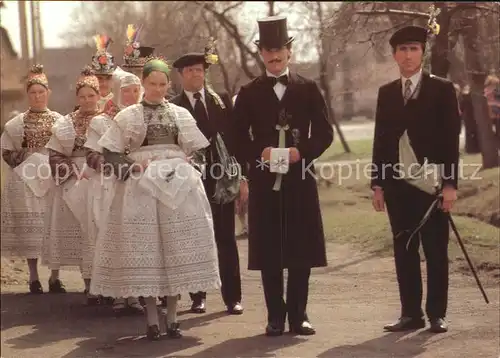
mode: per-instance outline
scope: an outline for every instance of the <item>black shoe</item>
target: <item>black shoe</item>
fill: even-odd
[[[201,314],[206,312],[205,300],[203,299],[198,299],[194,301],[193,302],[191,308],[191,312]]]
[[[240,315],[243,313],[243,309],[242,305],[238,302],[227,306],[227,310],[229,314],[236,315]]]
[[[266,327],[265,332],[266,336],[279,336],[283,335],[284,331],[284,324],[280,324],[273,322],[269,322],[267,326]]]
[[[290,333],[300,335],[314,335],[316,332],[314,328],[312,326],[308,321],[304,321],[300,324],[296,325],[290,325]]]
[[[150,326],[148,325],[147,329],[147,333],[146,335],[149,340],[154,341],[158,341],[160,338],[160,331],[158,325],[154,325]]]
[[[384,330],[392,332],[398,332],[403,331],[420,329],[425,327],[425,323],[424,319],[420,318],[416,318],[408,317],[402,316],[404,317],[399,318],[399,320],[393,323],[384,326]]]
[[[56,279],[55,281],[50,281],[49,279],[49,293],[66,293],[66,291],[60,279]]]
[[[169,325],[167,325],[167,337],[172,338],[181,338],[182,336],[182,334],[179,328],[180,326],[180,324],[176,322]]]
[[[444,318],[431,318],[430,320],[429,318],[430,324],[430,326],[429,331],[435,333],[443,333],[448,331],[448,326]]]
[[[36,280],[29,283],[29,290],[31,294],[43,294],[43,289],[39,280]]]

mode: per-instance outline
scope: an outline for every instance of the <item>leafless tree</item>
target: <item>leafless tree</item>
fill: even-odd
[[[480,144],[483,157],[483,168],[489,168],[499,165],[498,144],[495,139],[486,109],[483,93],[484,78],[488,75],[486,65],[497,69],[499,65],[490,60],[490,55],[498,52],[498,42],[487,38],[492,37],[498,39],[498,25],[495,30],[490,24],[498,22],[498,3],[471,3],[435,2],[434,5],[441,10],[437,20],[441,28],[431,49],[431,66],[433,74],[443,77],[447,77],[453,60],[457,63],[461,60],[451,54],[462,37],[464,48],[463,65],[465,72],[462,77],[466,78],[471,85],[475,121],[479,130]],[[398,28],[406,24],[413,23],[425,26],[428,18],[427,9],[429,3],[381,3],[375,4],[360,3],[361,8],[355,12],[364,18],[365,25],[373,18],[377,20],[375,33],[370,34],[367,41],[376,47],[375,36],[382,34],[384,38]],[[452,71],[455,75],[461,71]],[[493,55],[494,58],[498,59],[498,55]]]

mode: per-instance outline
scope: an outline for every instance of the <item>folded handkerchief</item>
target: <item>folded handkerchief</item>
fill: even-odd
[[[272,148],[270,156],[270,172],[282,174],[286,174],[289,169],[289,148]]]
[[[14,168],[14,170],[22,179],[31,190],[36,197],[42,197],[53,187],[53,180],[50,168],[48,155],[39,153],[33,153],[24,161],[21,164]]]
[[[174,209],[181,205],[192,188],[196,187],[199,183],[200,174],[188,163],[182,159],[177,158],[154,161],[150,163],[146,171],[140,180],[139,185],[150,192],[154,197],[170,208]]]

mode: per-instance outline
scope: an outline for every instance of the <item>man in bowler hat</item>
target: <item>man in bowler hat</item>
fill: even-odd
[[[248,163],[249,207],[249,270],[260,270],[268,315],[266,334],[270,336],[283,335],[287,314],[290,333],[301,335],[313,335],[315,331],[306,313],[310,272],[312,267],[325,267],[327,263],[323,228],[313,163],[333,142],[333,129],[328,120],[326,104],[316,83],[289,70],[288,65],[291,57],[293,37],[288,36],[286,17],[272,16],[258,21],[260,38],[256,43],[266,68],[265,73],[242,87],[236,99],[234,111],[238,148],[238,161],[244,169]],[[284,268],[288,270],[288,282],[285,302],[283,272]]]
[[[445,320],[448,296],[448,253],[449,227],[446,212],[451,209],[456,199],[458,168],[460,123],[456,94],[453,84],[446,79],[431,75],[422,70],[423,55],[426,50],[427,29],[409,25],[395,32],[390,40],[394,58],[400,70],[400,78],[380,87],[378,94],[373,151],[373,168],[371,184],[373,191],[373,205],[376,211],[384,211],[386,205],[394,240],[394,256],[401,303],[401,314],[399,320],[384,327],[386,331],[404,331],[425,327],[424,314],[421,307],[422,293],[419,248],[420,240],[426,257],[427,273],[427,298],[425,311],[430,322],[430,330],[435,333],[446,332],[448,328]],[[427,193],[410,184],[395,167],[398,161],[399,141],[405,130],[420,166],[425,160],[440,167],[441,174],[438,179],[442,196],[441,210],[434,211],[415,237],[410,234],[416,229],[427,210],[435,199],[435,195]]]
[[[233,105],[228,93],[218,93],[205,86],[205,79],[206,71],[210,65],[206,53],[188,53],[177,59],[173,65],[179,72],[183,88],[183,92],[169,101],[189,110],[195,119],[200,130],[211,143],[217,133],[221,135],[230,154],[234,153],[235,142],[231,122]],[[222,284],[221,288],[223,300],[227,308],[228,314],[243,314],[240,269],[238,251],[235,235],[235,203],[218,204],[211,200],[215,192],[216,178],[216,171],[211,169],[217,154],[215,143],[209,147],[205,153],[207,164],[203,181],[207,196],[211,202],[211,207],[213,216],[215,237],[218,249],[219,267]],[[203,314],[206,310],[206,292],[189,293],[192,300],[191,312]],[[243,191],[247,188],[245,184]]]

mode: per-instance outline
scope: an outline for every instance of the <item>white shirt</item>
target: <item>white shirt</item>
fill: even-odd
[[[194,109],[195,104],[196,100],[194,97],[194,93],[196,93],[196,92],[192,92],[185,90],[184,91],[188,98],[193,109]],[[204,105],[206,110],[207,110],[206,102],[205,97],[205,90],[203,87],[201,90],[197,91],[198,92],[201,94],[201,100]]]
[[[286,86],[279,82],[278,81],[274,87],[273,86],[276,96],[277,96],[279,100],[281,100],[285,92],[286,88]],[[273,74],[271,74],[267,69],[266,71],[266,75],[269,77],[273,77],[277,78],[283,75],[287,75],[285,76],[289,77],[289,71],[288,66],[281,74],[277,76]]]
[[[405,94],[405,84],[408,79],[412,80],[411,81],[411,85],[410,87],[412,95],[414,94],[416,87],[420,80],[422,75],[422,68],[420,68],[420,70],[412,76],[409,78],[407,78],[403,76],[401,76],[402,90],[403,98]]]

